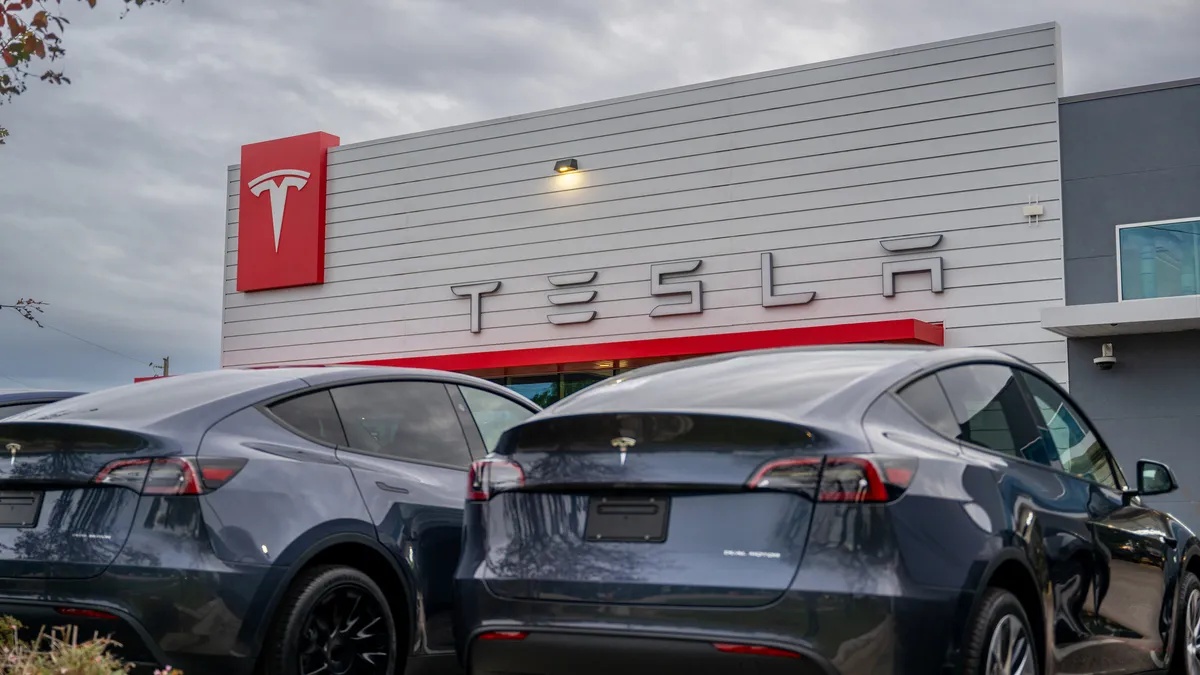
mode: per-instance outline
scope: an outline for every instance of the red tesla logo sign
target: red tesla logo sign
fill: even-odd
[[[238,231],[237,290],[243,292],[317,284],[324,281],[326,159],[328,148],[339,146],[340,138],[321,132],[244,145],[241,152]]]

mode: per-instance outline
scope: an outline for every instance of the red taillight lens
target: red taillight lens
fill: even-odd
[[[487,501],[495,494],[508,490],[518,489],[524,485],[524,474],[519,464],[511,461],[492,458],[476,461],[470,466],[469,479],[468,501]]]
[[[823,458],[794,458],[775,460],[762,466],[748,482],[750,488],[800,491],[824,502],[881,503],[896,499],[908,488],[915,474],[917,461],[909,458],[888,458],[873,456],[834,456]]]
[[[776,648],[757,645],[752,645],[725,643],[714,643],[713,646],[720,652],[732,654],[766,656],[786,658],[801,658],[798,653]]]
[[[528,632],[514,631],[492,631],[481,634],[478,638],[479,640],[498,641],[516,641],[523,640],[528,636]]]
[[[93,482],[99,484],[125,487],[147,495],[198,495],[214,490],[230,480],[247,462],[242,459],[209,458],[201,460],[188,458],[146,458],[111,462],[98,473]]]
[[[218,488],[228,482],[241,471],[248,461],[241,458],[198,458],[196,461],[202,483],[205,489],[210,491]]]
[[[65,616],[110,620],[118,620],[117,616],[109,613],[96,610],[78,608],[58,607],[55,612]]]

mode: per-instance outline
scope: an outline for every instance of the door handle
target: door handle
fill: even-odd
[[[409,490],[405,488],[390,485],[382,481],[376,481],[377,487],[385,491],[401,494],[408,494]]]

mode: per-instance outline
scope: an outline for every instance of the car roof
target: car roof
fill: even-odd
[[[80,395],[84,392],[57,390],[23,389],[0,389],[0,404],[14,404],[28,402],[55,401]]]
[[[49,404],[6,419],[3,424],[46,422],[103,426],[166,436],[184,444],[197,443],[208,428],[230,414],[259,402],[318,386],[374,379],[418,378],[431,379],[477,386],[519,397],[515,393],[488,382],[464,375],[430,370],[364,366],[329,367],[232,368],[153,379],[106,389]]]
[[[304,386],[297,373],[277,371],[218,370],[149,380],[100,390],[56,402],[11,418],[7,422],[50,421],[66,421],[97,425],[109,425],[133,430],[152,427],[165,421],[206,411],[218,414],[222,410],[246,401]]]
[[[282,371],[299,372],[301,377],[312,386],[317,386],[359,379],[368,379],[377,377],[422,379],[433,378],[444,381],[483,387],[493,390],[501,391],[511,396],[521,397],[511,390],[473,376],[447,371],[429,369],[387,366],[350,366],[334,365],[332,366],[289,366],[276,369]]]
[[[381,378],[392,379],[431,379],[485,389],[537,408],[536,404],[513,390],[498,384],[473,376],[454,372],[419,368],[384,366],[330,365],[332,366],[289,366],[262,368],[251,368],[257,371],[274,370],[296,374],[310,386],[317,387]]]
[[[940,348],[909,345],[847,346],[782,348],[731,353],[648,366],[601,382],[566,398],[548,408],[531,422],[553,416],[650,412],[729,415],[810,424],[816,421],[857,420],[881,393],[913,374],[965,361],[988,361],[1016,364],[1024,362],[996,350],[971,348]]]

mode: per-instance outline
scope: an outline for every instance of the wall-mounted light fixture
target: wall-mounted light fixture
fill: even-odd
[[[578,161],[574,157],[557,161],[554,167],[555,173],[566,173],[578,170]]]

